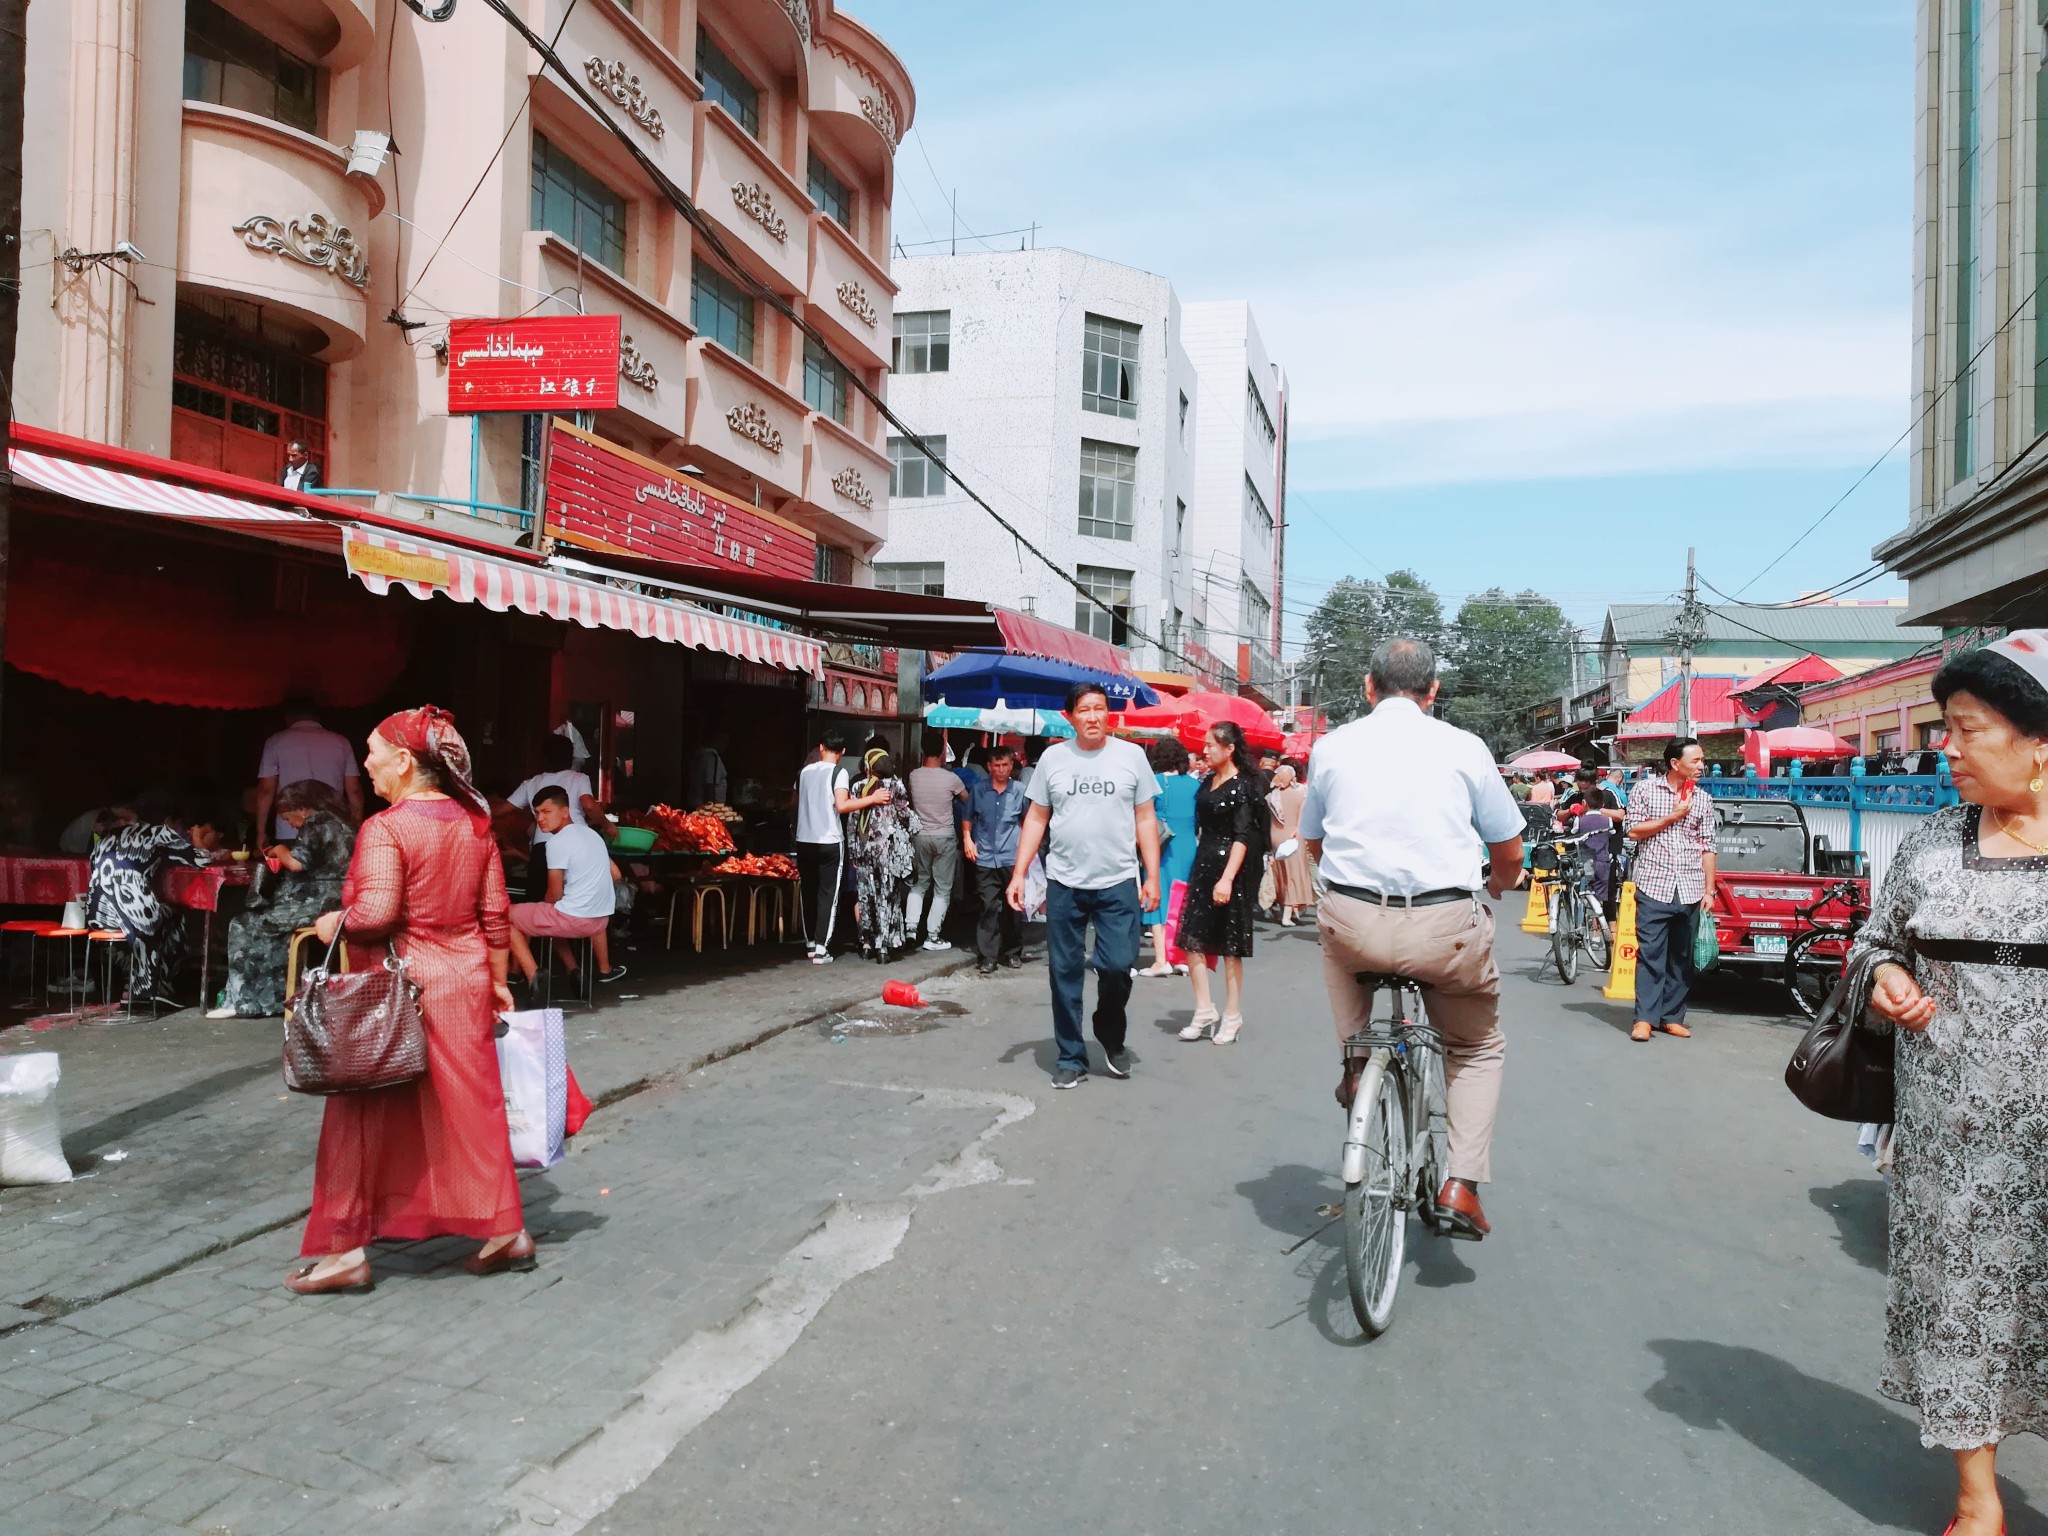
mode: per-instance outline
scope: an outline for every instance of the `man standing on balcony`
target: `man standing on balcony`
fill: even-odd
[[[288,490],[299,492],[311,492],[319,489],[323,482],[319,466],[311,459],[306,443],[295,439],[286,446],[286,464],[281,476],[281,484]]]

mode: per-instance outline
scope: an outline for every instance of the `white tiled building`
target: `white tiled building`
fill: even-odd
[[[1116,610],[1114,617],[1089,604],[901,440],[894,439],[889,541],[874,555],[876,583],[1022,606],[1127,647],[1140,670],[1185,671],[1179,651],[1236,665],[1240,616],[1235,573],[1249,564],[1271,591],[1271,543],[1257,565],[1244,559],[1239,538],[1247,464],[1225,465],[1227,439],[1239,436],[1245,410],[1244,337],[1258,347],[1243,304],[1189,306],[1205,316],[1203,337],[1221,358],[1235,329],[1239,360],[1227,382],[1202,379],[1183,344],[1185,313],[1166,279],[1075,252],[1054,249],[898,259],[891,274],[899,285],[890,403],[899,417],[942,449],[948,462],[1046,555]],[[1236,425],[1210,445],[1209,481],[1228,490],[1229,511],[1202,505],[1197,436],[1207,413],[1227,410]],[[1277,514],[1272,445],[1264,445],[1261,490]],[[1233,586],[1218,599],[1218,570]]]

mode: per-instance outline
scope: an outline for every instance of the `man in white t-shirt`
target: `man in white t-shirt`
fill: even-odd
[[[557,785],[541,789],[534,797],[535,818],[548,836],[545,846],[548,874],[545,901],[512,904],[510,909],[512,958],[529,985],[539,969],[528,938],[539,937],[554,941],[557,961],[573,978],[578,970],[572,939],[590,939],[598,981],[615,982],[625,975],[625,968],[610,965],[607,930],[616,902],[614,883],[620,875],[601,836],[591,828],[573,823],[567,794]]]
[[[842,763],[846,742],[840,730],[828,728],[817,740],[819,758],[801,769],[796,788],[796,855],[800,877],[800,900],[810,958],[815,965],[832,962],[831,949],[844,874],[844,815],[891,800],[890,791],[881,788],[864,797],[852,796],[850,772]]]
[[[572,766],[573,747],[564,737],[550,735],[543,748],[543,771],[526,778],[507,795],[507,803],[536,815],[536,826],[532,839],[535,844],[545,843],[550,835],[539,823],[536,800],[540,791],[555,785],[565,791],[571,823],[587,828],[602,812],[591,781],[586,773]]]
[[[1088,926],[1094,924],[1097,1003],[1092,1022],[1110,1076],[1121,1079],[1130,1076],[1126,1011],[1138,949],[1141,911],[1155,909],[1159,900],[1159,837],[1154,805],[1159,786],[1144,752],[1132,743],[1108,736],[1109,702],[1101,686],[1082,682],[1070,690],[1066,712],[1076,736],[1046,749],[1028,783],[1026,812],[1007,898],[1011,908],[1023,911],[1027,870],[1050,831],[1045,919],[1058,1061],[1051,1081],[1058,1090],[1077,1086],[1088,1077],[1088,1055],[1081,1029]]]

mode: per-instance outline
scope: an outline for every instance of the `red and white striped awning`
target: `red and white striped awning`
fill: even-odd
[[[545,569],[496,560],[447,545],[407,538],[361,525],[346,526],[343,553],[351,573],[374,593],[385,594],[397,589],[424,600],[437,592],[459,602],[475,602],[499,613],[508,609],[592,628],[601,627],[735,656],[758,663],[823,676],[822,649],[818,642],[792,633],[730,619],[691,605],[667,601]]]
[[[334,524],[301,511],[280,508],[162,480],[153,479],[73,459],[54,457],[18,447],[9,449],[10,470],[18,481],[79,502],[216,527],[283,542],[332,549],[340,542],[340,531]]]

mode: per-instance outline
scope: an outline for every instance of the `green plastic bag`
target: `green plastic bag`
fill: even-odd
[[[1717,966],[1720,954],[1717,923],[1713,911],[1703,904],[1698,913],[1693,936],[1692,966],[1695,973],[1704,972]]]

